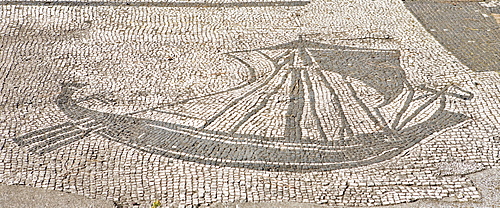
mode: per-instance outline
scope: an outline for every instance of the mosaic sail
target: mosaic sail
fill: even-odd
[[[226,90],[165,105],[122,115],[102,112],[86,108],[72,95],[86,85],[79,83],[64,83],[56,104],[72,121],[53,127],[32,132],[15,139],[18,144],[33,152],[46,153],[82,138],[90,132],[144,151],[178,159],[206,164],[276,171],[312,171],[341,169],[368,165],[390,159],[435,133],[470,119],[466,115],[446,110],[447,98],[468,100],[472,98],[472,94],[452,85],[445,86],[440,89],[411,85],[399,63],[400,51],[341,46],[314,42],[299,37],[298,40],[274,46],[243,51],[236,51],[224,54],[245,67],[247,77],[245,83]],[[269,67],[262,67],[250,58],[257,57],[268,62]]]

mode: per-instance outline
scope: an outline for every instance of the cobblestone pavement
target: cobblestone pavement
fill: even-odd
[[[424,199],[469,202],[481,199],[481,193],[466,175],[498,167],[500,156],[500,84],[498,42],[498,2],[434,2],[387,0],[242,1],[238,0],[203,1],[8,1],[0,1],[0,183],[32,186],[73,193],[92,198],[111,200],[120,206],[148,207],[156,198],[167,204],[192,207],[241,202],[301,202],[337,206],[368,206],[406,203]],[[436,9],[450,21],[433,21],[437,17],[427,11]]]
[[[500,7],[497,2],[454,2],[452,3],[444,1],[420,1],[407,1],[406,6],[438,41],[472,70],[477,71],[498,71],[500,67],[500,35],[499,29],[500,25]]]
[[[83,196],[52,190],[22,186],[12,185],[9,186],[5,185],[0,185],[0,207],[5,208],[35,207],[66,208],[109,208],[116,207],[112,201],[92,199],[89,199]]]

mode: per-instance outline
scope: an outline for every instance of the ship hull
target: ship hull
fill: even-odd
[[[350,168],[369,165],[387,160],[401,153],[434,133],[456,125],[468,119],[465,115],[444,110],[437,110],[428,120],[398,131],[381,131],[318,144],[301,142],[270,142],[282,140],[286,141],[287,138],[264,138],[258,135],[238,134],[209,130],[201,128],[121,115],[105,113],[87,109],[70,102],[59,102],[61,110],[74,121],[89,118],[98,122],[104,127],[94,132],[106,138],[147,152],[177,159],[211,165],[247,168],[260,170],[301,172]]]

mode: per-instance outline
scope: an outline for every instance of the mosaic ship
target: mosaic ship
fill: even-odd
[[[85,108],[74,97],[74,93],[86,85],[79,83],[64,83],[57,99],[57,106],[71,121],[50,128],[38,130],[16,138],[16,142],[30,151],[43,154],[80,139],[91,133],[148,152],[182,160],[220,166],[227,166],[263,170],[300,172],[349,168],[363,166],[387,160],[401,153],[433,134],[470,119],[466,115],[446,110],[447,98],[468,100],[472,98],[472,94],[452,85],[436,89],[423,86],[411,86],[399,62],[400,52],[396,50],[360,48],[319,43],[300,38],[294,41],[270,47],[244,51],[236,51],[225,54],[246,67],[247,80],[244,84],[219,92],[179,101],[171,104],[122,115],[102,112]],[[269,63],[269,67],[254,67],[247,57],[259,57]]]

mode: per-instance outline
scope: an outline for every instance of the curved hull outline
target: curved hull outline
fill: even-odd
[[[412,112],[406,112],[411,102],[415,101],[413,87],[409,85],[404,76],[404,71],[392,68],[400,62],[383,58],[378,61],[392,66],[384,68],[369,67],[364,70],[378,70],[385,69],[385,73],[397,78],[389,84],[396,89],[388,89],[378,86],[379,77],[366,78],[344,68],[330,68],[326,69],[341,74],[343,79],[349,77],[359,80],[376,89],[382,96],[382,102],[375,110],[391,102],[402,93],[402,88],[406,87],[410,91],[402,108],[391,125],[386,123],[379,114],[371,114],[370,110],[356,94],[353,86],[349,82],[347,85],[361,110],[370,115],[372,122],[383,127],[375,132],[354,134],[342,111],[343,107],[336,97],[335,90],[320,71],[321,67],[314,69],[318,79],[323,81],[326,91],[332,94],[335,111],[344,123],[338,122],[337,138],[333,138],[320,131],[325,124],[318,123],[318,130],[324,139],[320,140],[304,139],[302,135],[301,118],[307,95],[309,101],[315,98],[314,91],[310,90],[304,93],[305,89],[312,89],[308,71],[314,68],[302,68],[295,63],[300,57],[302,66],[311,65],[312,61],[338,65],[342,63],[331,59],[315,59],[307,54],[319,53],[318,49],[327,49],[332,56],[339,53],[331,50],[355,50],[350,48],[317,44],[301,40],[260,50],[283,49],[296,49],[296,55],[283,56],[281,60],[277,58],[272,59],[275,69],[268,77],[267,81],[260,82],[250,75],[246,84],[226,91],[251,88],[247,95],[261,93],[255,104],[242,115],[239,121],[235,121],[229,130],[210,127],[218,119],[231,112],[229,107],[222,108],[217,114],[205,120],[203,125],[196,126],[134,117],[132,113],[121,115],[96,111],[82,107],[71,97],[84,84],[72,83],[64,84],[61,93],[57,99],[57,106],[73,121],[45,129],[35,131],[14,139],[19,145],[27,147],[30,151],[43,154],[80,139],[92,132],[109,139],[143,151],[183,160],[213,165],[246,168],[261,170],[301,172],[342,169],[363,166],[387,160],[399,154],[435,133],[463,122],[470,118],[465,115],[445,110],[446,96],[450,95],[464,99],[472,99],[472,93],[465,96],[446,92],[450,86],[440,90],[420,88],[425,91],[430,92],[432,96],[418,108]],[[268,136],[238,131],[240,127],[246,125],[248,118],[257,116],[274,94],[286,86],[282,84],[288,80],[289,99],[285,108],[285,129],[280,136]],[[411,125],[407,124],[421,112],[434,102],[439,102],[438,109],[424,121]],[[183,103],[220,95],[220,92],[184,101],[178,103]],[[370,56],[378,50],[362,49],[361,56]],[[380,52],[384,57],[388,54],[400,54],[396,51],[386,50]],[[243,97],[233,99],[234,103],[242,102]],[[309,111],[316,112],[313,105],[309,105]],[[259,92],[265,87],[272,89],[265,92]],[[266,86],[275,79],[273,87]],[[250,74],[255,73],[249,66]],[[306,51],[307,47],[316,49]],[[357,64],[356,68],[363,67]],[[289,69],[283,70],[286,65]]]

